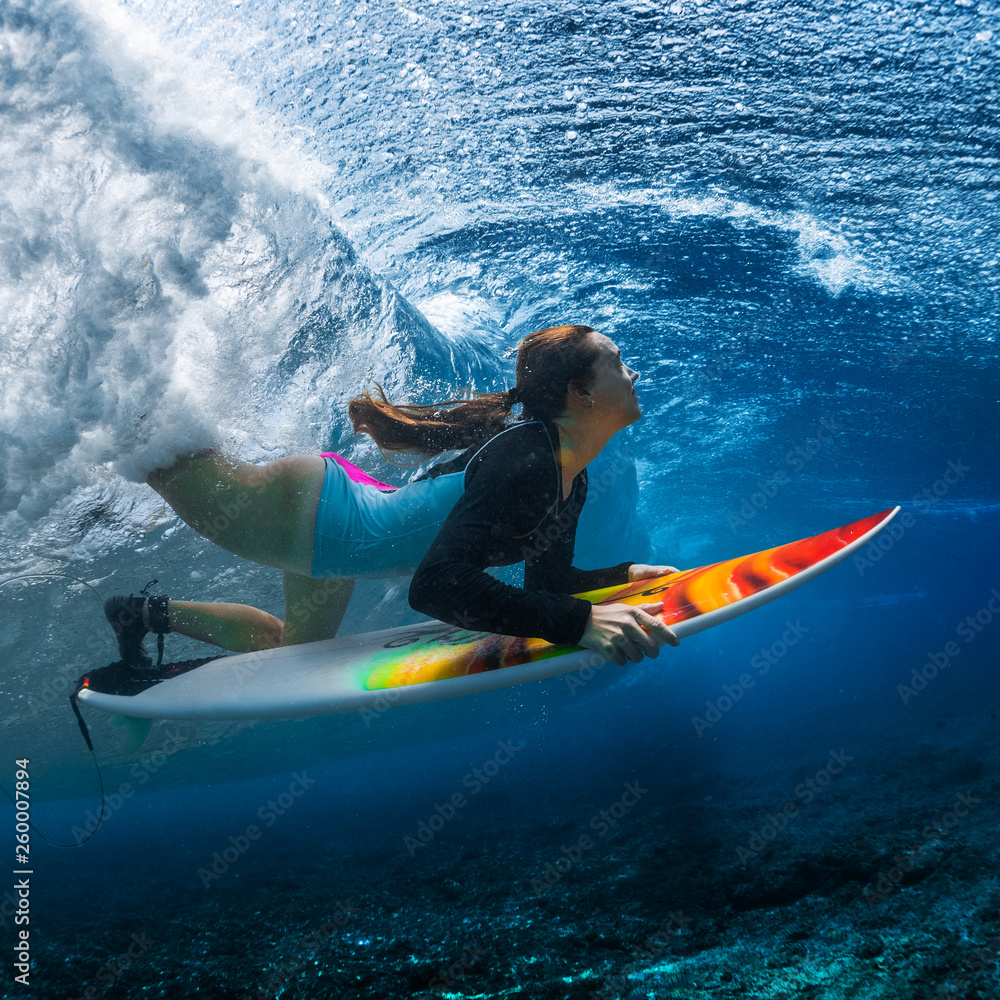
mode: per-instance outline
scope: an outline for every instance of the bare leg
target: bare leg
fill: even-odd
[[[209,451],[179,458],[169,468],[154,470],[146,480],[170,505],[183,520],[206,538],[242,558],[300,574],[311,572],[315,520],[325,471],[325,461],[318,456],[295,456],[256,466],[234,460],[215,452]]]
[[[173,632],[235,652],[248,652],[321,640],[334,637],[345,613],[354,587],[354,579],[315,579],[288,572],[284,573],[286,613],[285,624],[269,613],[247,605],[168,600],[167,615]],[[143,609],[144,624],[149,627],[148,604]]]
[[[354,588],[354,579],[346,578],[314,579],[287,571],[283,575],[286,610],[284,628],[280,644],[284,646],[330,638],[335,636],[345,613]]]
[[[235,652],[248,652],[278,647],[281,643],[284,628],[280,620],[264,611],[246,605],[223,603],[206,603],[172,600],[168,603],[168,614],[172,631]],[[149,614],[144,614],[147,626]]]

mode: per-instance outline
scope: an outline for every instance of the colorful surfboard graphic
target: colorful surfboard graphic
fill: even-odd
[[[729,610],[728,618],[742,612],[736,606],[767,591],[837,555],[868,532],[890,519],[895,510],[888,510],[820,534],[741,557],[653,579],[578,595],[594,603],[649,603],[658,599],[662,604],[661,618],[671,626],[717,612]],[[409,635],[401,636],[397,648],[381,650],[370,659],[363,687],[368,690],[381,690],[503,669],[507,667],[561,655],[580,647],[554,645],[539,639],[520,639],[449,628],[438,623],[435,627],[418,627]],[[692,627],[685,634],[700,630]]]

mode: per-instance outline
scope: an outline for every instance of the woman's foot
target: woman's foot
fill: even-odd
[[[117,640],[120,657],[126,665],[146,669],[152,665],[152,659],[146,652],[142,641],[149,630],[160,635],[172,631],[168,615],[168,598],[161,596],[152,597],[115,595],[105,600],[104,611]]]
[[[152,660],[145,650],[142,641],[149,630],[144,621],[145,597],[117,595],[108,598],[104,604],[104,612],[116,638],[121,659],[127,665],[148,669],[152,664]]]

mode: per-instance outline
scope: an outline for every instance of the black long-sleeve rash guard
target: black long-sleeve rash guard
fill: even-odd
[[[557,455],[558,431],[554,424],[535,420],[516,423],[487,442],[471,459],[465,472],[465,489],[411,580],[408,603],[416,610],[462,628],[543,639],[559,644],[575,644],[583,636],[592,605],[569,594],[628,582],[629,562],[601,570],[579,570],[572,565],[577,523],[587,495],[586,469],[575,478],[569,498],[562,500],[562,472]],[[483,571],[487,567],[510,565],[525,561],[524,589],[504,584]]]

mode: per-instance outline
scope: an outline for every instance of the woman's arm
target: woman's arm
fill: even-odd
[[[543,518],[552,494],[550,479],[551,456],[523,446],[531,441],[529,433],[521,433],[469,470],[465,489],[413,577],[409,593],[409,604],[416,610],[464,628],[543,639],[556,643],[574,644],[582,635],[590,614],[590,603],[562,593],[528,587],[523,589],[504,584],[483,571],[489,566],[507,565],[531,555],[531,533]]]

